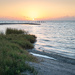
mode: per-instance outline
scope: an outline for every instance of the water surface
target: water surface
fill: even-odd
[[[37,42],[35,44],[35,49],[41,51],[47,52],[48,53],[59,54],[59,55],[75,59],[75,22],[73,21],[68,22],[70,21],[50,21],[52,22],[41,23],[41,25],[20,25],[22,24],[18,25],[19,24],[15,25],[0,25],[0,30],[1,32],[5,32],[6,28],[11,28],[22,29],[27,31],[31,34],[33,34],[37,36]]]

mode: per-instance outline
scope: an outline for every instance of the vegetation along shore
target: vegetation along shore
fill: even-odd
[[[5,34],[1,33],[0,34],[0,75],[20,75],[20,73],[24,71],[28,71],[34,74],[35,75],[36,75],[37,72],[35,71],[33,67],[31,67],[26,63],[24,62],[26,61],[30,61],[34,62],[38,59],[37,58],[29,54],[27,50],[25,49],[30,49],[34,48],[33,43],[36,42],[36,36],[35,35],[31,35],[26,32],[27,31],[13,29],[7,28],[6,33]]]

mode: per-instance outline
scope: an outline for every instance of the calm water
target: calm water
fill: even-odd
[[[64,22],[66,21],[62,22],[60,22],[54,21],[56,22],[51,22],[41,23],[41,25],[17,25],[19,24],[15,25],[0,25],[0,30],[1,32],[5,32],[6,28],[13,28],[22,29],[27,31],[31,34],[33,34],[37,36],[37,42],[35,44],[35,48],[36,50],[48,52],[57,54],[71,58],[75,59],[75,22]]]

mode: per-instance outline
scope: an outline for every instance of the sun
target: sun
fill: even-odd
[[[34,17],[33,20],[34,22]]]

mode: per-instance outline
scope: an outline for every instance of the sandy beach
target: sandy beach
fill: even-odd
[[[48,55],[48,53],[44,53],[44,52],[39,52],[40,51],[32,50],[32,52],[34,51],[35,53],[30,53],[36,57],[37,57],[38,60],[38,63],[34,63],[34,62],[25,62],[28,63],[30,66],[34,67],[36,71],[37,70],[38,71],[38,74],[37,75],[75,75],[75,65],[74,62],[75,62],[75,60],[72,61],[73,63],[70,63],[71,62],[71,59],[67,58],[66,60],[68,61],[69,60],[70,62],[66,62],[62,60],[61,62],[60,60],[57,59],[49,56],[50,54]],[[25,74],[27,74],[27,75],[33,75],[32,73],[29,73],[29,72],[23,72],[23,74],[25,73]],[[62,59],[64,59],[64,57]],[[44,55],[42,56],[42,55]],[[29,50],[30,51],[30,50]],[[39,54],[38,54],[39,53]],[[49,57],[50,57],[50,58]],[[61,57],[60,57],[61,58]]]
[[[66,63],[60,62],[56,60],[48,59],[50,58],[37,57],[39,62],[40,63],[27,62],[28,64],[32,66],[38,71],[38,75],[75,75],[75,65],[70,64]],[[32,74],[28,74],[26,75],[30,75]]]

